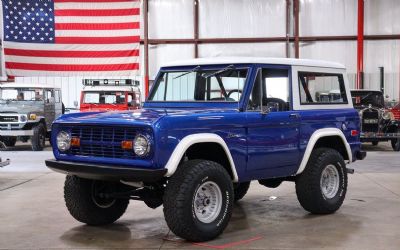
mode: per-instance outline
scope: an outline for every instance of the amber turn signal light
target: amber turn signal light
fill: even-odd
[[[74,137],[72,137],[71,140],[71,146],[74,147],[80,147],[80,138]]]
[[[121,144],[121,148],[127,150],[132,150],[133,148],[133,141],[122,141]]]

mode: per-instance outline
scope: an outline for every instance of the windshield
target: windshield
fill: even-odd
[[[354,106],[369,106],[370,104],[374,107],[384,108],[384,101],[383,94],[380,92],[376,92],[358,91],[352,91],[351,94]]]
[[[0,100],[4,102],[5,101],[43,101],[43,89],[27,88],[2,88],[0,91]]]
[[[83,103],[88,104],[122,104],[126,103],[125,93],[122,91],[100,91],[98,92],[84,92],[83,101]]]
[[[240,100],[244,85],[247,77],[248,69],[235,69],[233,65],[224,68],[209,70],[203,70],[198,66],[188,70],[189,71],[171,71],[163,72],[158,79],[147,101],[168,102],[203,102],[207,101],[212,102],[237,102]]]

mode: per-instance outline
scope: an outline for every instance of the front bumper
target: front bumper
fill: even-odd
[[[400,139],[400,133],[382,133],[368,132],[364,132],[360,134],[360,140],[364,142],[371,141],[376,141],[383,140],[381,141],[395,139]]]
[[[0,136],[33,136],[33,130],[0,130]]]
[[[52,159],[45,161],[47,167],[57,172],[58,172],[70,175],[75,175],[83,178],[92,179],[105,180],[109,180],[120,181],[118,180],[131,181],[154,182],[163,178],[167,171],[167,169],[143,169],[126,167],[105,165],[73,162],[60,161]]]

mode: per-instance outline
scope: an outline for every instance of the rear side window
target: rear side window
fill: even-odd
[[[300,98],[301,104],[347,104],[348,102],[344,82],[342,74],[338,74],[315,72],[299,72],[299,78]]]

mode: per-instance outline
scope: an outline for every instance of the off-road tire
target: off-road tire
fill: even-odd
[[[336,150],[328,148],[318,148],[313,150],[309,160],[305,169],[296,179],[296,191],[297,197],[302,207],[306,210],[314,214],[328,214],[333,213],[339,209],[342,204],[346,194],[347,188],[347,173],[345,164],[342,156]],[[338,189],[335,195],[331,198],[326,197],[323,192],[322,189],[321,179],[324,169],[329,167],[330,165],[336,168],[339,178],[338,177],[339,182]]]
[[[32,149],[34,151],[41,151],[44,149],[45,145],[46,133],[46,129],[44,125],[40,123],[41,124],[39,124],[33,128],[33,135],[31,139]]]
[[[76,176],[67,176],[65,181],[64,190],[64,197],[67,209],[74,218],[79,221],[93,226],[99,226],[113,223],[123,215],[129,203],[129,199],[110,199],[110,202],[106,201],[106,203],[103,207],[98,205],[95,201],[94,194],[93,193],[95,182],[100,183],[97,181],[80,178]],[[105,185],[113,185],[117,190],[122,184],[115,182],[101,182]]]
[[[234,200],[235,202],[241,200],[246,194],[247,193],[250,186],[250,182],[244,182],[237,184],[234,188]]]
[[[370,143],[374,146],[376,146],[380,143],[378,141],[374,141]]]
[[[1,137],[0,140],[4,142],[4,144],[8,147],[14,147],[16,143],[17,139],[17,137],[11,137],[7,136],[5,137]]]
[[[173,233],[180,237],[193,242],[200,242],[214,239],[222,233],[226,227],[230,219],[232,213],[234,194],[231,178],[225,169],[219,164],[215,162],[204,160],[190,160],[180,165],[177,171],[169,180],[163,197],[164,203],[164,213],[167,224]],[[214,182],[221,192],[221,208],[214,220],[207,223],[200,221],[195,212],[195,195],[200,187],[208,182]]]
[[[391,145],[393,150],[396,151],[400,151],[400,139],[394,139],[392,140],[391,141]]]

